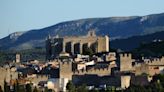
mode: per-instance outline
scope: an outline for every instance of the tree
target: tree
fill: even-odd
[[[4,92],[10,92],[10,89],[8,85],[7,84],[6,80],[4,80]]]
[[[44,90],[44,92],[49,92],[48,88],[46,87]]]
[[[36,86],[35,87],[33,91],[34,92],[38,92],[38,90]]]
[[[71,82],[73,81],[69,81],[66,86],[66,89],[70,92],[75,92],[76,89],[73,83]]]
[[[20,87],[20,85],[18,81],[19,80],[16,80],[16,84],[14,84],[14,91],[17,92],[21,92],[22,91]]]
[[[84,50],[83,54],[85,55],[89,55],[90,56],[94,54],[92,49],[87,47],[88,48],[84,48],[83,52]]]
[[[32,92],[31,84],[26,84],[26,92]]]
[[[1,85],[0,86],[0,92],[3,92]]]
[[[99,90],[94,88],[93,89],[88,92],[99,92]]]
[[[85,84],[83,84],[77,88],[77,92],[88,92],[88,89],[87,89]]]

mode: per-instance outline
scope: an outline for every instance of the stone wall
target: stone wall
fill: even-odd
[[[76,71],[75,70],[74,75],[83,75],[87,74],[90,75],[88,74],[94,75],[103,76],[107,76],[111,75],[111,69],[109,68],[102,68],[98,69],[90,69],[86,71],[78,70],[80,71]]]
[[[144,62],[149,65],[157,65],[155,66],[159,65],[158,66],[164,65],[164,57],[160,58],[150,59],[144,59]]]

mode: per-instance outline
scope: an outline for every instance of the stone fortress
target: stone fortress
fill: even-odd
[[[63,91],[66,90],[65,86],[69,80],[72,80],[75,84],[82,83],[87,83],[88,85],[95,84],[93,85],[100,84],[113,85],[118,87],[125,88],[129,87],[132,79],[135,79],[135,76],[131,76],[134,74],[135,75],[140,75],[144,73],[148,74],[148,75],[152,76],[155,74],[159,74],[160,70],[159,69],[163,70],[164,63],[164,59],[163,58],[159,59],[145,59],[139,60],[143,62],[137,62],[138,60],[132,58],[132,54],[130,53],[120,53],[117,57],[115,52],[109,52],[109,37],[107,36],[101,37],[103,36],[96,36],[94,31],[92,30],[91,32],[90,30],[86,36],[82,36],[76,37],[77,36],[67,37],[62,37],[64,38],[57,37],[53,38],[49,37],[46,41],[47,60],[48,59],[52,59],[56,57],[68,56],[68,58],[64,60],[56,60],[58,61],[59,69],[59,84],[63,84],[58,87]],[[73,55],[82,54],[84,53],[85,48],[91,48],[94,53],[99,53],[106,52],[108,53],[101,56],[96,57],[97,60],[94,60],[94,64],[89,65],[87,64],[92,62],[92,61],[84,59],[86,57],[80,57],[78,61],[75,60],[77,59],[70,58],[69,55]],[[92,81],[97,80],[96,83]],[[101,80],[104,79],[106,80]]]
[[[17,71],[20,69],[29,71],[28,68],[36,69],[37,71],[41,71],[46,74],[42,76],[38,74],[32,73],[27,74],[26,82],[32,83],[36,85],[41,88],[47,87],[47,88],[55,90],[55,92],[60,92],[58,91],[66,92],[66,86],[69,81],[72,81],[76,85],[86,84],[88,88],[89,87],[93,87],[108,86],[113,86],[119,89],[123,89],[127,88],[132,84],[136,83],[141,82],[139,75],[146,74],[150,77],[145,76],[144,81],[150,82],[152,76],[156,74],[164,73],[164,57],[158,58],[147,58],[143,57],[142,59],[134,59],[131,53],[123,53],[109,52],[109,36],[96,36],[94,31],[89,31],[86,36],[81,36],[75,37],[77,36],[65,37],[49,37],[46,41],[46,52],[47,56],[46,57],[48,62],[41,64],[34,62],[30,62],[26,64],[21,62],[19,54],[16,54],[16,58],[13,63],[14,67],[6,66],[0,67],[0,72],[4,73],[0,78],[1,79],[0,84],[3,85],[5,79],[10,84],[11,79],[18,79],[18,72],[22,74],[22,71]],[[91,49],[95,54],[91,56],[87,55],[83,55],[86,48]],[[47,86],[42,85],[42,86],[37,85],[40,83],[45,83]],[[55,77],[52,77],[51,74],[55,74]],[[51,71],[51,73],[47,73]]]
[[[59,37],[57,36],[53,38],[49,37],[48,38],[46,41],[46,51],[47,59],[49,59],[53,57],[55,57],[61,53],[62,52],[66,52],[72,55],[77,54],[83,54],[86,48],[88,48],[92,49],[92,51],[96,53],[105,52],[109,52],[109,37],[107,36],[96,36],[95,31],[91,30],[91,32],[90,30],[86,36],[79,36],[63,37]]]
[[[119,86],[124,89],[124,88],[128,88],[133,82],[135,84],[136,79],[141,79],[137,77],[135,77],[144,74],[146,74],[150,77],[145,78],[145,81],[151,81],[151,77],[157,74],[163,73],[164,69],[164,57],[154,59],[150,59],[142,58],[141,60],[135,59],[134,60],[131,53],[122,53],[116,58],[118,59],[114,61],[119,63],[118,64],[117,66],[116,63],[111,63],[110,61],[106,62],[105,63],[107,66],[108,67],[103,68],[105,67],[96,68],[98,64],[104,65],[105,64],[103,63],[105,62],[96,62],[93,67],[89,69],[85,69],[85,68],[75,71],[73,71],[74,69],[72,68],[74,68],[72,64],[76,63],[72,60],[67,60],[68,62],[59,61],[60,65],[59,68],[60,78],[66,79],[67,81],[69,80],[73,80],[74,83],[78,85],[78,83],[86,83],[89,85],[97,85],[93,83],[111,85],[115,85],[113,86],[119,87]],[[115,68],[119,68],[119,70],[117,70],[111,71]],[[64,89],[64,85],[63,88],[61,89]],[[104,81],[102,80],[103,78],[104,80]],[[95,79],[96,81],[96,82],[94,81]],[[82,63],[77,63],[80,64]]]

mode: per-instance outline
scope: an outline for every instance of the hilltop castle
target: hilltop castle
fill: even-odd
[[[53,58],[57,56],[62,52],[66,52],[72,55],[77,54],[83,54],[85,49],[88,48],[89,48],[95,53],[105,52],[109,52],[109,37],[107,36],[96,36],[95,31],[92,30],[91,32],[90,30],[86,36],[80,36],[76,37],[78,36],[64,37],[58,37],[58,36],[53,38],[49,37],[48,38],[46,41],[46,56],[47,54],[46,58],[49,59]]]

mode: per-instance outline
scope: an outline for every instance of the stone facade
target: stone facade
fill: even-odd
[[[109,37],[107,36],[96,36],[95,32],[93,31],[89,31],[87,35],[85,36],[79,36],[63,37],[61,38],[57,37],[53,38],[49,37],[46,41],[46,49],[47,59],[49,59],[53,57],[55,57],[60,54],[58,53],[65,52],[72,54],[70,55],[79,54],[83,54],[85,49],[88,48],[92,49],[92,51],[96,53],[105,52],[109,52]]]

